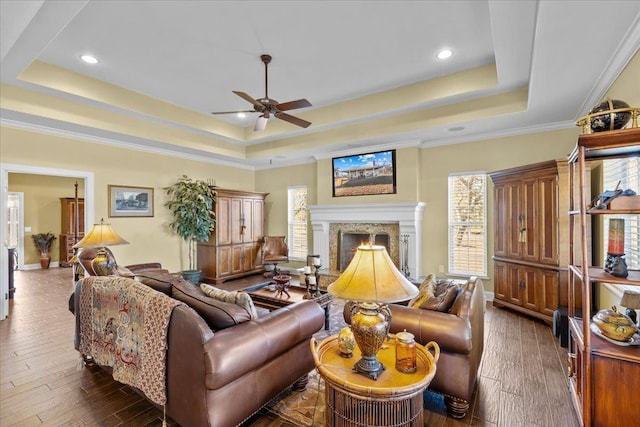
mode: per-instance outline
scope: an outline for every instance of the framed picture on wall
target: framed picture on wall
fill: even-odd
[[[109,199],[109,217],[154,217],[154,192],[153,188],[144,187],[124,186],[108,185]]]
[[[395,149],[349,156],[332,158],[333,182],[333,197],[390,194],[396,194],[396,180]]]

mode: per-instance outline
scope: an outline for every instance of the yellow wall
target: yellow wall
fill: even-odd
[[[164,205],[165,199],[163,188],[171,184],[182,174],[198,179],[215,179],[217,186],[245,190],[254,190],[254,171],[121,148],[10,128],[3,126],[0,130],[1,147],[0,152],[3,163],[92,172],[94,176],[94,218],[96,222],[102,218],[111,223],[114,229],[131,244],[111,248],[120,263],[129,264],[150,261],[160,261],[169,270],[178,271],[188,266],[186,246],[167,226],[170,218]],[[108,185],[128,185],[154,188],[154,208],[155,214],[153,218],[108,218]],[[52,206],[52,213],[59,216],[59,205]],[[25,248],[32,247],[32,243],[25,240]],[[27,212],[33,208],[29,205],[24,207]],[[25,194],[25,204],[31,198]],[[42,176],[43,186],[48,179]]]

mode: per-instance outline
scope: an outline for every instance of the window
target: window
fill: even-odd
[[[308,252],[308,221],[307,198],[307,186],[288,187],[288,236],[289,258],[299,260],[305,260]]]
[[[620,181],[619,188],[623,190],[630,189],[637,191],[640,187],[640,157],[631,157],[633,158],[611,159],[603,161],[603,186],[604,190],[614,190]],[[636,270],[640,269],[640,215],[607,215],[607,217],[603,222],[603,239],[605,251],[606,251],[608,239],[609,218],[621,218],[625,220],[625,231],[624,235],[625,247],[625,259],[628,269],[632,270]],[[626,288],[637,292],[637,287],[617,285],[617,288],[621,291]]]
[[[486,206],[486,175],[483,171],[478,173],[450,174],[448,180],[448,233],[449,274],[466,276],[475,275],[483,277],[487,277],[486,249],[487,245]]]

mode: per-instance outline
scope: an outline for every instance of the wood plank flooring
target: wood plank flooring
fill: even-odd
[[[72,269],[52,268],[48,270],[18,271],[15,275],[17,292],[10,302],[10,316],[0,323],[0,426],[162,426],[162,413],[128,387],[117,382],[98,367],[83,367],[79,356],[73,347],[74,317],[67,309],[67,301],[72,289]],[[478,387],[472,409],[465,419],[455,420],[447,416],[440,395],[427,393],[424,425],[431,427],[460,426],[577,426],[578,422],[570,402],[565,372],[566,350],[560,347],[550,328],[543,323],[508,311],[487,306],[485,330],[485,348]],[[259,413],[242,427],[275,427],[292,425],[265,413]],[[333,313],[331,329],[336,332],[342,326],[340,314]],[[168,420],[170,426],[176,424]]]

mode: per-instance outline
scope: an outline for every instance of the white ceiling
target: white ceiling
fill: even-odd
[[[123,128],[113,129],[15,107],[2,100],[2,124],[85,136],[93,140],[168,151],[175,154],[257,168],[301,162],[350,150],[413,144],[423,147],[569,127],[597,103],[640,46],[640,1],[171,1],[0,1],[1,83],[103,111],[123,114],[149,127],[163,125],[205,142],[191,146],[176,138],[156,139]],[[236,89],[257,98],[264,96],[264,67],[259,58],[264,52],[273,56],[269,69],[269,96],[283,102],[306,97],[314,106],[289,112],[314,123],[306,129],[271,119],[264,133],[251,132],[257,113],[243,120],[232,115],[210,116],[211,111],[251,109],[251,105],[231,92]],[[464,80],[433,80],[469,70],[471,78],[479,68],[492,70],[497,80],[462,88]],[[95,80],[131,91],[117,99],[91,92]],[[517,108],[491,108],[500,96],[511,96]],[[446,46],[455,52],[448,61],[437,61],[435,54]],[[100,64],[89,66],[78,59],[85,52],[100,58]],[[224,148],[226,144],[243,147],[241,154]],[[85,82],[79,75],[94,79]]]

